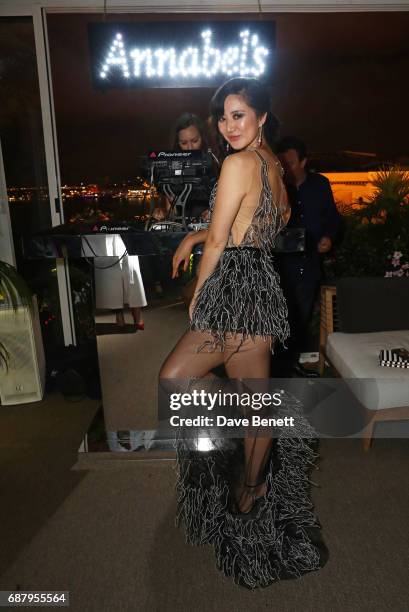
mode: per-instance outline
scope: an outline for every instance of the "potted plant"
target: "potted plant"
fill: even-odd
[[[381,169],[376,175],[372,183],[375,188],[373,195],[360,210],[352,210],[343,214],[344,226],[343,239],[336,249],[335,255],[327,258],[326,263],[327,280],[331,281],[346,276],[407,276],[409,257],[409,172],[397,166],[388,169]]]
[[[30,290],[23,278],[19,275],[14,267],[3,261],[0,261],[0,317],[3,307],[12,308],[16,313],[19,306],[24,306],[32,309],[32,295]],[[10,355],[6,345],[0,341],[0,368],[4,368],[8,371]]]

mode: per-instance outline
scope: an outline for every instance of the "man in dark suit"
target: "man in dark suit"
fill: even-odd
[[[304,227],[306,231],[306,248],[304,252],[296,253],[283,253],[276,257],[276,261],[288,307],[291,336],[287,342],[287,348],[277,352],[279,376],[292,376],[293,370],[300,376],[313,376],[317,374],[302,367],[298,362],[301,349],[305,348],[306,338],[314,304],[320,284],[322,255],[330,251],[340,223],[340,216],[336,208],[330,184],[326,177],[306,170],[307,155],[304,143],[296,138],[284,138],[278,143],[277,153],[285,172],[285,178],[291,209],[291,216],[287,227]]]

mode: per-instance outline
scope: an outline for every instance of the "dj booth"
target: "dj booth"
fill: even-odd
[[[109,223],[105,222],[93,222],[78,224],[63,224],[33,235],[24,239],[24,256],[30,258],[88,258],[113,255],[109,251],[107,236],[116,235],[120,237],[124,245],[124,251],[127,255],[150,256],[172,253],[188,232],[181,227],[164,222],[154,224],[152,231],[146,231],[137,226],[128,223],[118,224],[118,222]]]
[[[213,167],[213,155],[210,150],[206,152],[195,150],[188,151],[151,151],[144,161],[145,175],[151,185],[155,185],[160,192],[167,198],[169,209],[166,216],[166,220],[175,221],[181,223],[184,229],[187,229],[188,219],[196,218],[199,222],[201,210],[207,209],[211,190],[215,182]],[[151,202],[150,218],[146,224],[148,229],[153,211],[153,205]],[[202,207],[193,205],[195,201],[202,202]]]
[[[215,182],[214,177],[212,153],[199,151],[150,151],[143,161],[144,172],[151,185],[166,196],[169,206],[164,220],[155,221],[155,201],[152,197],[146,223],[124,221],[67,223],[33,235],[24,240],[24,255],[29,258],[74,258],[108,256],[106,235],[119,235],[124,244],[124,254],[141,256],[148,255],[161,255],[173,253],[188,231],[202,229],[209,225],[199,217],[189,218],[187,206],[192,198],[203,197],[208,201],[211,190]],[[295,252],[304,250],[305,232],[303,228],[284,229],[277,238],[275,252]]]
[[[173,252],[189,230],[200,229],[207,226],[199,217],[193,218],[188,215],[187,206],[192,199],[199,197],[208,201],[214,180],[212,176],[212,153],[199,151],[151,151],[143,159],[144,176],[149,180],[152,188],[165,195],[168,201],[169,207],[164,219],[158,222],[155,218],[156,201],[152,196],[146,223],[124,221],[67,223],[35,234],[24,240],[24,253],[27,258],[72,258],[108,256],[106,236],[112,234],[119,235],[124,243],[124,251],[128,255],[161,255]]]

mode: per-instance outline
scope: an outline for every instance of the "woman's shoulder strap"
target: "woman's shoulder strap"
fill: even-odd
[[[257,149],[253,149],[254,153],[256,153],[257,157],[261,160],[262,163],[267,164],[268,164],[267,160],[264,157]]]

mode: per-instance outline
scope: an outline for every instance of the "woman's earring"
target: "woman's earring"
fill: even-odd
[[[258,138],[257,143],[258,147],[261,147],[262,143],[263,129],[262,124],[259,128]]]
[[[229,143],[227,141],[226,143],[226,153],[229,153],[230,147]]]

